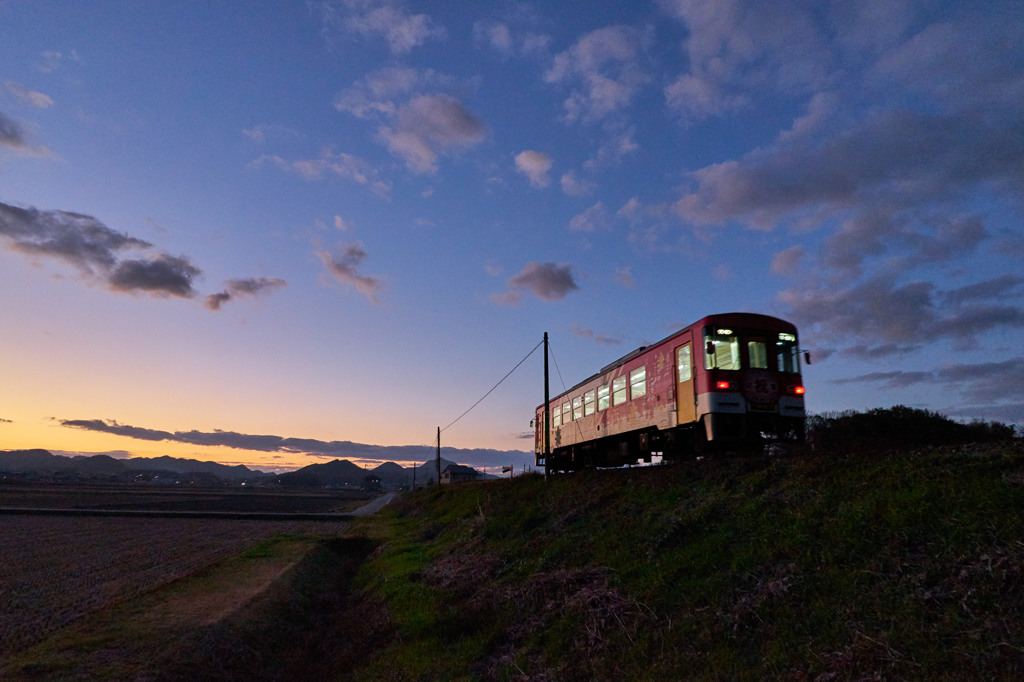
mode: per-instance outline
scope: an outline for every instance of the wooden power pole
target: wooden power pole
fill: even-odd
[[[543,432],[545,479],[548,477],[550,469],[550,426],[549,381],[548,348],[548,333],[544,332],[543,338],[544,354],[544,395]]]

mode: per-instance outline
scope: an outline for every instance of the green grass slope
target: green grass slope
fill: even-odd
[[[347,653],[353,679],[439,680],[802,679],[1007,679],[1024,674],[1024,447],[1017,443],[859,456],[823,456],[707,461],[661,467],[499,481],[434,488],[405,495],[358,529],[382,544],[357,575],[342,636],[348,648],[366,645],[358,656]]]
[[[357,620],[370,624],[375,645],[352,674],[355,679],[437,680],[806,679],[1010,679],[1024,672],[1024,450],[1019,442],[862,457],[809,457],[707,461],[661,467],[499,481],[432,488],[401,498],[363,528],[383,544],[355,578]]]

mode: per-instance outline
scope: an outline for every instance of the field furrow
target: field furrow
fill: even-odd
[[[345,522],[228,520],[217,519],[143,518],[9,515],[0,517],[0,658],[39,641],[82,616],[118,602],[138,596],[170,582],[189,575],[280,533],[333,537],[344,529]]]

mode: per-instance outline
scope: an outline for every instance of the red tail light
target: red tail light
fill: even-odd
[[[805,388],[802,386],[796,386],[791,388],[792,393],[796,395],[804,395],[805,393]]]
[[[731,383],[727,381],[719,381],[716,385],[717,389],[722,390],[727,390],[731,388]]]

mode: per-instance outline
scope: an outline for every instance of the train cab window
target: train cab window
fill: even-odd
[[[612,384],[612,405],[616,406],[626,402],[627,400],[627,391],[626,376],[619,376],[621,377],[614,378]]]
[[[767,345],[764,340],[752,340],[747,343],[748,349],[748,360],[750,368],[768,369]]]
[[[605,410],[610,407],[610,389],[609,385],[603,385],[598,387],[597,392],[597,397],[598,403],[597,407],[599,411]]]
[[[775,352],[777,357],[777,366],[780,372],[796,374],[800,373],[799,354],[796,335],[788,333],[779,333],[775,348]]]
[[[681,383],[692,379],[692,369],[691,346],[688,344],[678,348],[676,352],[677,358],[678,381]]]
[[[630,390],[630,398],[635,399],[646,394],[646,376],[645,365],[631,371],[629,376]]]
[[[566,401],[562,406],[562,420],[563,424],[569,424],[572,420],[571,402]]]
[[[576,420],[583,418],[583,398],[579,396],[572,399],[573,419]]]
[[[596,410],[595,400],[596,394],[596,389],[592,389],[584,394],[584,415],[587,416],[594,414]]]
[[[552,426],[555,427],[561,426],[562,422],[561,417],[561,412],[560,408],[556,406],[551,412],[551,416]]]
[[[705,349],[705,369],[739,370],[741,361],[738,335],[732,329],[726,328],[707,327],[704,331]]]

